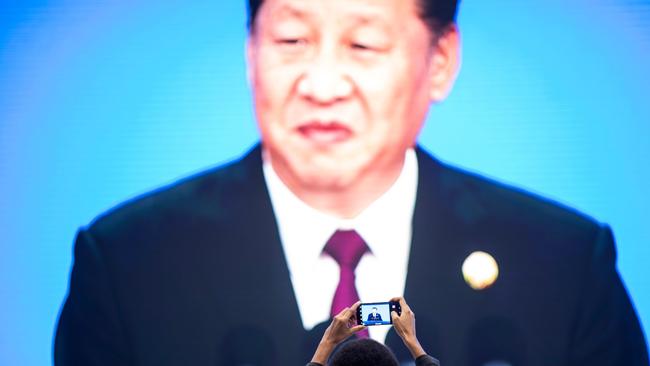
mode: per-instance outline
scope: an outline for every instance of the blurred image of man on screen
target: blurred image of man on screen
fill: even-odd
[[[186,179],[117,207],[78,232],[69,291],[56,331],[55,365],[306,365],[331,316],[358,301],[382,301],[404,295],[418,315],[418,339],[443,365],[550,365],[563,366],[648,365],[647,348],[634,308],[617,271],[614,239],[609,227],[566,207],[439,162],[416,143],[430,106],[447,98],[459,68],[460,40],[456,24],[457,0],[249,0],[248,73],[261,142],[239,160]],[[390,345],[402,363],[413,360],[392,328],[378,325],[362,334]],[[475,280],[487,272],[495,274],[478,287]]]
[[[372,311],[368,316],[367,321],[381,321],[382,319],[381,315],[378,313],[377,312],[377,308],[373,306]]]

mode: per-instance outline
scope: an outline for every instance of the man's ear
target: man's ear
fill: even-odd
[[[460,35],[457,27],[454,23],[438,39],[434,53],[431,58],[431,66],[430,70],[432,70],[430,81],[430,100],[435,103],[440,102],[445,99],[451,90],[459,70],[461,61],[461,54]]]

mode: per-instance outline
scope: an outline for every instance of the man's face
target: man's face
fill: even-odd
[[[397,176],[402,165],[405,151],[414,144],[431,102],[444,97],[455,75],[457,38],[454,29],[451,43],[438,48],[425,25],[417,15],[415,0],[265,0],[259,12],[248,45],[249,75],[253,89],[255,107],[263,144],[275,170],[290,188],[336,191],[361,182],[372,182],[388,175]]]

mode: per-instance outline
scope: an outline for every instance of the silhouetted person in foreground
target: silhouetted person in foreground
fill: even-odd
[[[397,359],[390,349],[378,342],[371,339],[362,338],[350,341],[341,346],[330,359],[329,366],[399,366]],[[329,327],[327,328],[311,361],[307,366],[320,366],[325,365],[330,355],[340,343],[359,331],[366,329],[365,325],[357,325],[356,311],[361,302],[357,302],[352,307],[343,309],[333,320]],[[390,301],[399,301],[402,311],[400,316],[395,311],[391,312],[394,328],[415,360],[416,366],[440,366],[438,360],[428,355],[420,344],[416,336],[415,315],[404,299],[398,296]]]

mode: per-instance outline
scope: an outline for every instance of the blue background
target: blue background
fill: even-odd
[[[66,292],[75,231],[99,213],[124,200],[184,176],[235,157],[257,141],[244,65],[245,15],[244,1],[174,1],[2,0],[0,10],[0,365],[43,365],[51,362],[52,337],[58,313]],[[457,84],[448,101],[434,107],[420,141],[440,158],[550,197],[611,224],[618,240],[619,267],[646,329],[650,329],[650,232],[648,225],[650,157],[650,3],[646,0],[537,0],[465,1],[462,5],[459,19],[464,41],[464,62]]]

